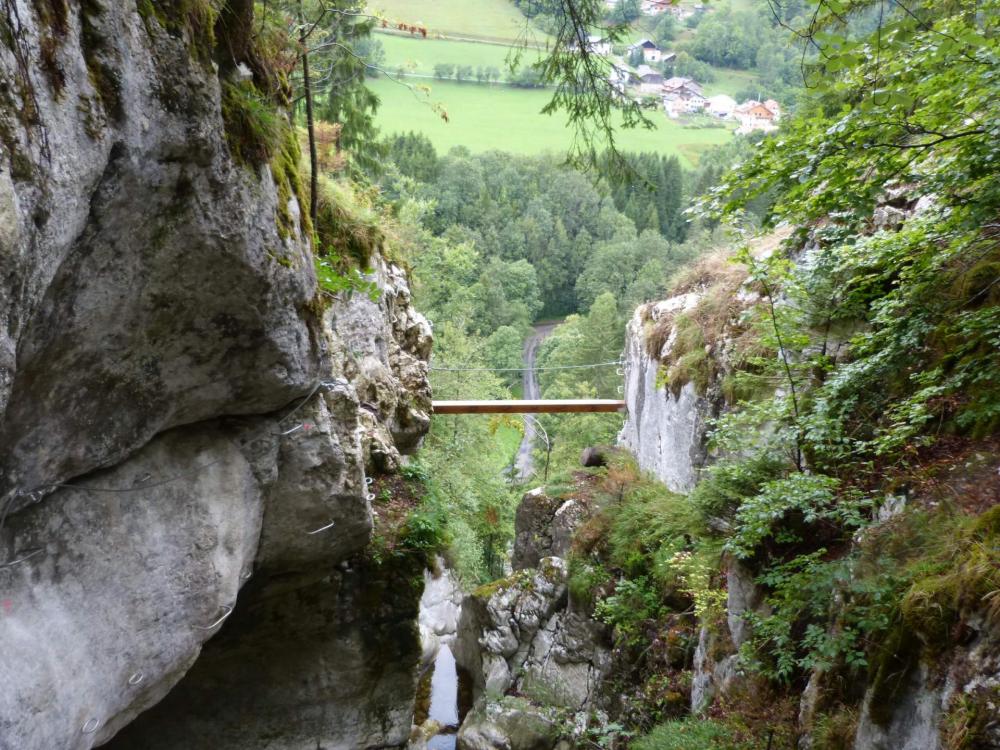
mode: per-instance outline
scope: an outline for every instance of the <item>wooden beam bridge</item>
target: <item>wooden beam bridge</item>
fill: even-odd
[[[433,401],[433,409],[435,414],[498,414],[551,413],[584,413],[607,412],[623,412],[626,408],[624,400],[598,399],[583,399],[581,400],[531,400]]]

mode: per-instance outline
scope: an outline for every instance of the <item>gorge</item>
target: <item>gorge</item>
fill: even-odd
[[[619,154],[639,176],[616,182],[614,152],[594,156],[589,173],[557,158],[456,150],[440,155],[417,133],[382,139],[334,93],[321,102],[338,122],[303,114],[304,7],[233,0],[4,0],[0,40],[0,750],[442,750],[990,750],[1000,743],[1000,182],[1000,50],[996,3],[920,4],[922,16],[865,4],[832,55],[809,60],[825,80],[777,135],[707,152],[694,174],[660,154]],[[601,398],[625,398],[628,414],[540,415],[545,447],[519,418],[432,415],[433,398]],[[341,45],[355,66],[368,32],[351,25],[309,51]],[[361,26],[389,21],[341,1],[319,12]],[[597,0],[557,0],[600,20]],[[839,15],[819,4],[827,39]],[[586,57],[554,33],[557,54]]]

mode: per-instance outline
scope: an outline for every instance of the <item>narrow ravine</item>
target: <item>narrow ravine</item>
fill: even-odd
[[[424,687],[420,692],[425,696],[422,710],[418,705],[415,721],[424,726],[423,739],[420,743],[411,743],[410,747],[431,750],[453,750],[456,746],[456,734],[460,721],[459,700],[460,690],[459,677],[455,658],[450,647],[456,636],[463,595],[457,579],[445,568],[443,560],[438,559],[435,571],[425,571],[425,586],[420,605],[420,620],[421,638],[424,654],[424,663],[428,665],[422,681]]]
[[[534,326],[534,331],[525,341],[523,352],[523,399],[532,400],[540,398],[540,391],[535,366],[539,346],[552,332],[558,323],[547,323]],[[534,472],[533,450],[536,433],[533,419],[528,417],[525,421],[525,432],[518,451],[514,466],[517,479],[523,481],[529,478]]]
[[[455,659],[449,646],[442,643],[435,659],[431,681],[431,694],[429,712],[429,719],[439,724],[442,729],[441,733],[431,737],[427,745],[428,750],[453,750],[456,746],[456,737],[454,733],[457,729],[459,724],[458,695],[458,677]]]

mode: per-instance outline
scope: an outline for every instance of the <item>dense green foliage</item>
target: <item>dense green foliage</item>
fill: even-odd
[[[632,658],[642,693],[631,716],[642,731],[667,720],[635,747],[724,747],[726,722],[671,722],[686,710],[683,683],[698,623],[724,633],[722,560],[737,561],[756,579],[769,606],[745,615],[753,634],[740,653],[744,669],[764,682],[799,686],[817,668],[835,685],[871,685],[879,722],[919,656],[941,657],[974,620],[996,625],[1000,527],[996,509],[967,488],[957,502],[934,467],[952,460],[974,473],[977,451],[990,455],[1000,423],[1000,180],[1000,56],[997,2],[919,0],[913,7],[824,2],[819,6],[790,3],[777,18],[725,8],[704,15],[685,47],[693,62],[754,68],[784,86],[805,69],[810,85],[776,137],[739,142],[705,160],[699,174],[683,176],[677,161],[645,154],[624,157],[633,179],[622,184],[569,169],[560,159],[453,150],[442,156],[420,135],[394,136],[380,186],[393,218],[388,240],[412,268],[416,303],[435,321],[434,387],[437,398],[506,398],[517,385],[521,341],[540,315],[567,315],[538,352],[543,397],[617,396],[624,321],[636,305],[667,294],[669,277],[718,238],[708,232],[718,221],[746,228],[796,226],[784,245],[766,254],[747,247],[733,254],[744,270],[696,269],[672,285],[673,291],[702,290],[702,302],[672,320],[678,334],[660,381],[675,392],[688,381],[726,410],[711,426],[714,462],[688,497],[666,492],[623,463],[613,462],[602,475],[601,511],[581,533],[570,564],[572,597],[614,628],[615,645]],[[426,446],[412,470],[426,475],[426,495],[415,538],[448,542],[453,564],[471,580],[495,578],[511,536],[511,514],[518,493],[505,476],[523,428],[515,421],[436,416]],[[584,446],[612,441],[622,421],[614,414],[542,418],[538,464],[564,477]],[[833,687],[816,737],[847,736],[859,691]],[[565,40],[539,76],[567,80],[598,71],[571,60]],[[564,1],[534,5],[556,32],[565,35]],[[712,189],[696,225],[681,212],[691,194]],[[800,58],[781,24],[793,26],[812,51]],[[885,522],[898,496],[908,496],[914,506]],[[603,161],[587,140],[594,162],[619,175],[620,160]],[[608,114],[591,101],[574,110],[577,116]],[[743,163],[712,188],[734,158]]]
[[[476,155],[457,149],[436,160],[431,146],[421,135],[394,136],[390,152],[402,174],[422,181],[416,193],[432,203],[424,221],[434,233],[472,243],[485,262],[473,271],[478,278],[492,262],[487,278],[502,282],[490,294],[504,292],[508,301],[524,303],[528,315],[520,321],[528,324],[536,314],[557,315],[587,308],[601,291],[621,292],[641,278],[647,285],[645,294],[636,288],[627,303],[659,290],[658,286],[686,256],[663,238],[679,241],[688,229],[681,213],[683,202],[683,179],[678,161],[651,155],[636,156],[633,163],[651,178],[648,184],[613,189],[550,158],[513,157],[496,152]],[[529,295],[530,285],[509,289],[494,272],[520,262],[530,264],[537,277],[537,296]],[[476,328],[488,336],[497,325],[511,324],[517,316],[501,314],[494,308],[490,324]],[[617,272],[618,282],[605,279],[605,268],[629,258]],[[457,295],[472,293],[465,283]],[[641,237],[636,226],[653,233]],[[390,192],[395,189],[390,180],[386,185]],[[467,275],[460,280],[472,284]]]
[[[779,356],[744,377],[768,380],[780,388],[777,396],[745,402],[716,426],[715,443],[731,457],[715,466],[691,497],[707,519],[718,518],[730,529],[726,548],[753,565],[770,596],[771,615],[753,617],[755,637],[744,655],[755,668],[774,679],[794,680],[813,667],[865,673],[890,698],[919,648],[915,631],[927,648],[947,648],[947,632],[974,614],[976,594],[996,585],[985,572],[1000,565],[987,521],[967,522],[953,504],[922,515],[916,510],[894,528],[901,546],[878,549],[865,541],[846,554],[842,551],[874,518],[874,510],[897,485],[911,484],[925,453],[947,434],[959,446],[996,433],[1000,420],[1000,293],[1000,255],[994,227],[1000,210],[996,163],[1000,146],[1000,52],[996,5],[926,2],[913,9],[887,11],[872,31],[868,7],[856,7],[860,21],[848,23],[826,8],[804,32],[820,47],[821,59],[812,69],[812,94],[781,138],[767,140],[705,205],[732,217],[758,195],[772,196],[767,222],[787,221],[802,228],[788,244],[811,247],[795,264],[785,252],[762,259],[747,251],[740,256],[762,298],[758,307],[761,343]],[[943,580],[943,571],[954,566],[983,573]]]
[[[650,174],[650,183],[618,188],[548,157],[528,158],[493,152],[474,156],[459,148],[440,158],[426,138],[412,134],[389,139],[391,161],[380,178],[384,198],[392,203],[393,227],[387,231],[393,248],[412,268],[416,304],[434,323],[436,336],[432,378],[436,398],[501,398],[521,386],[522,344],[533,322],[545,315],[570,313],[545,342],[537,355],[540,366],[570,369],[543,370],[539,383],[545,397],[614,396],[621,381],[617,365],[624,339],[624,322],[636,304],[662,297],[667,278],[712,238],[702,230],[690,230],[682,217],[684,179],[677,162],[652,155],[629,156],[634,165]],[[505,476],[525,425],[522,421],[437,416],[419,460],[430,476],[428,496],[435,507],[445,508],[454,563],[467,578],[484,581],[494,576],[511,533],[512,512],[518,491]],[[575,467],[585,446],[612,442],[621,425],[620,415],[576,415],[539,419],[538,474]],[[641,205],[652,226],[641,231],[616,204],[633,213]],[[683,244],[670,240],[667,234],[690,235]],[[601,362],[603,367],[575,369]]]

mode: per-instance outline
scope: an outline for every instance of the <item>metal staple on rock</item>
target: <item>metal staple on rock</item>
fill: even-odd
[[[91,734],[97,731],[101,724],[101,720],[96,718],[91,718],[84,724],[81,730],[82,734]]]
[[[211,630],[218,626],[228,618],[233,613],[233,607],[228,605],[223,605],[222,609],[225,611],[220,618],[210,625],[206,627],[200,626],[194,626],[197,628],[203,630]]]
[[[320,533],[333,527],[336,522],[334,521],[329,524],[309,532],[306,533],[309,535],[314,535]]]
[[[0,569],[12,567],[21,563],[43,552],[45,548],[39,547],[33,547],[26,550],[15,552],[15,559],[10,560],[0,565]],[[20,554],[20,558],[16,556]]]
[[[136,672],[131,675],[128,680],[128,685],[135,686],[141,683],[144,679],[144,675],[142,671]]]

